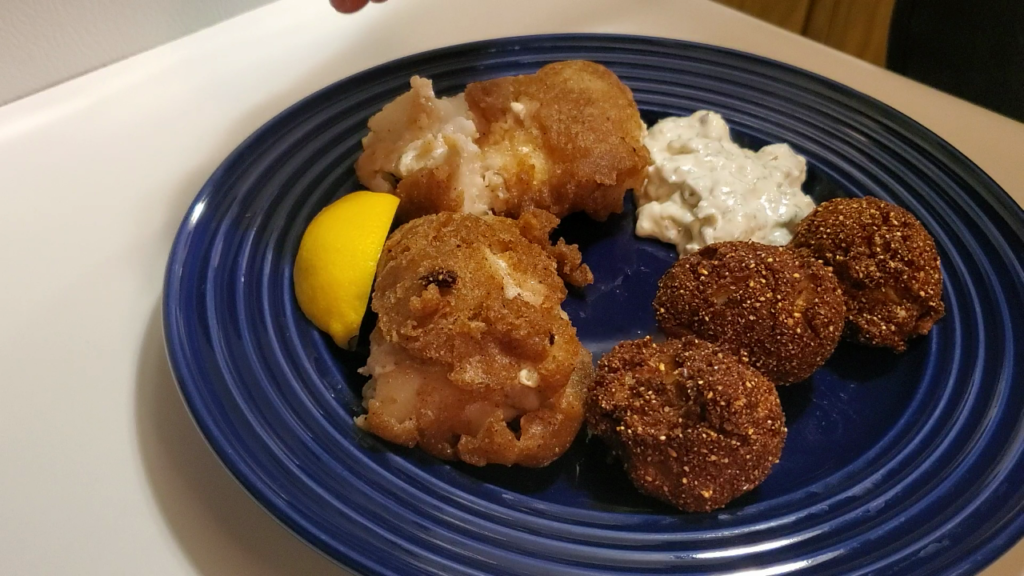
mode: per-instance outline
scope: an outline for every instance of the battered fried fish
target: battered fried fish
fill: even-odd
[[[520,222],[500,217],[445,213],[419,218],[397,229],[387,241],[379,265],[372,306],[380,317],[371,338],[371,353],[363,372],[372,377],[363,392],[367,414],[357,419],[358,426],[396,444],[419,447],[439,458],[481,465],[490,463],[544,466],[559,456],[570,446],[582,422],[585,390],[593,378],[592,360],[560,305],[568,293],[559,275],[579,284],[592,282],[592,275],[580,261],[578,250],[563,243],[552,247],[547,237],[557,220],[549,214],[533,210],[525,214]]]
[[[570,61],[546,65],[535,74],[494,79],[467,85],[465,93],[449,98],[435,98],[430,80],[412,77],[412,90],[390,103],[369,121],[370,133],[363,141],[364,152],[355,165],[360,182],[371,190],[394,193],[402,199],[397,216],[403,221],[427,214],[450,211],[518,217],[531,207],[545,210],[559,218],[581,210],[599,221],[622,210],[624,192],[642,185],[650,157],[642,141],[645,129],[630,90],[610,70],[594,62]]]

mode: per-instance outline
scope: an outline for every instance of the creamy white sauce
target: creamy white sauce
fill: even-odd
[[[789,242],[797,223],[814,208],[813,201],[800,190],[806,176],[806,161],[786,144],[772,144],[755,151],[743,149],[731,140],[728,126],[719,114],[708,111],[699,111],[690,116],[665,118],[650,128],[644,140],[652,159],[646,183],[635,195],[638,203],[636,234],[674,244],[682,256],[714,242],[734,240],[750,240],[767,244],[783,245]]]

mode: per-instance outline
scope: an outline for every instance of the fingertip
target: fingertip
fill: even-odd
[[[341,13],[350,14],[356,12],[366,6],[369,0],[330,0],[332,7],[337,11]]]

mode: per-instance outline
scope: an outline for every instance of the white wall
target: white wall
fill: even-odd
[[[190,33],[273,0],[0,0],[0,105]]]

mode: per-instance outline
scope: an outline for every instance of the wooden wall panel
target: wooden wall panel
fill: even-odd
[[[807,37],[880,66],[884,66],[889,28],[895,0],[813,0],[804,33]]]
[[[895,0],[715,0],[724,4],[771,23],[878,65],[884,67],[889,27]]]

